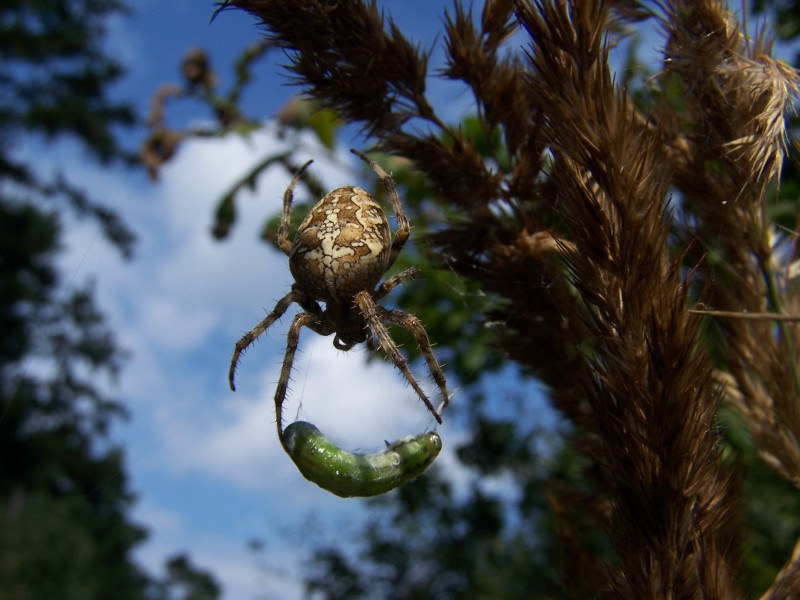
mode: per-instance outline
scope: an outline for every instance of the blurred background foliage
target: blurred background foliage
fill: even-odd
[[[132,521],[130,513],[134,497],[128,485],[123,454],[109,437],[110,424],[126,415],[121,403],[106,391],[126,358],[95,302],[93,283],[65,285],[57,264],[66,224],[78,218],[91,219],[123,257],[131,257],[136,237],[122,219],[64,173],[43,174],[35,162],[36,152],[23,152],[59,141],[76,143],[90,159],[104,165],[135,165],[135,156],[122,147],[119,136],[136,122],[133,106],[111,98],[108,89],[125,73],[123,68],[104,48],[107,19],[128,12],[125,5],[115,0],[14,0],[0,4],[0,141],[0,416],[0,597],[10,600],[52,599],[79,600],[97,599],[214,600],[221,592],[213,577],[192,565],[190,558],[180,554],[168,560],[161,576],[146,573],[132,558],[132,552],[147,536],[147,531]]]

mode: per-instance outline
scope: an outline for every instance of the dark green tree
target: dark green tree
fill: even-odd
[[[194,570],[186,558],[176,558],[163,582],[153,579],[136,565],[130,553],[146,536],[145,530],[132,522],[128,514],[134,497],[128,486],[122,454],[108,439],[109,424],[125,414],[121,404],[106,392],[124,357],[96,304],[91,284],[65,286],[55,266],[66,212],[93,219],[123,256],[131,255],[134,236],[120,218],[62,174],[44,175],[38,164],[21,151],[68,139],[81,145],[88,156],[104,164],[132,162],[117,140],[119,130],[136,122],[130,105],[109,98],[109,87],[123,75],[123,68],[103,50],[106,19],[127,9],[115,0],[13,0],[0,5],[0,192],[0,588],[3,599],[55,598],[71,599],[216,598],[220,592],[210,576]],[[193,575],[203,579],[202,584],[190,582]]]

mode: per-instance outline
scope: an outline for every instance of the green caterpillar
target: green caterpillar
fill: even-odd
[[[283,432],[282,441],[288,453],[304,477],[324,489],[340,497],[367,497],[383,494],[417,477],[431,464],[441,451],[442,445],[440,437],[435,431],[402,438],[387,446],[385,450],[371,454],[354,454],[337,447],[312,424],[301,420],[289,425]]]

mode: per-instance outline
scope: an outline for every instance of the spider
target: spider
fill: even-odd
[[[282,217],[278,231],[278,247],[289,257],[289,265],[294,281],[290,292],[278,301],[271,313],[235,343],[229,371],[229,387],[235,391],[235,370],[242,353],[296,302],[302,308],[289,327],[285,354],[274,399],[276,408],[278,434],[283,444],[282,411],[301,330],[305,326],[323,337],[334,333],[333,346],[345,351],[366,340],[368,349],[375,351],[378,345],[400,371],[439,424],[441,417],[408,369],[407,363],[389,334],[385,323],[397,325],[412,332],[442,397],[441,410],[448,405],[449,399],[445,377],[433,354],[428,335],[417,317],[405,311],[387,309],[377,303],[404,281],[419,275],[418,267],[409,268],[377,285],[380,279],[395,261],[410,236],[410,227],[391,176],[367,156],[353,149],[353,153],[369,165],[388,191],[397,222],[397,230],[392,237],[386,215],[377,202],[362,188],[350,186],[334,189],[318,202],[298,228],[294,241],[288,240],[293,189],[312,160],[305,163],[295,175],[284,193]],[[319,302],[326,303],[323,311]]]

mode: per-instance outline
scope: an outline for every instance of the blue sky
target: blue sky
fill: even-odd
[[[239,197],[240,220],[230,240],[218,244],[209,236],[213,210],[222,193],[253,164],[282,146],[269,125],[252,137],[197,141],[186,144],[154,184],[143,173],[96,168],[68,143],[49,148],[43,165],[64,170],[126,219],[140,237],[133,262],[125,262],[104,242],[95,223],[69,222],[62,263],[66,286],[94,279],[99,301],[130,358],[114,390],[130,412],[131,420],[115,428],[115,438],[125,449],[131,486],[138,496],[133,517],[152,531],[136,556],[154,572],[174,552],[187,551],[199,566],[210,569],[224,586],[226,599],[273,598],[289,599],[302,597],[299,573],[312,548],[352,539],[369,515],[362,500],[336,498],[304,480],[281,449],[275,432],[273,399],[289,318],[284,317],[244,356],[238,371],[238,392],[229,392],[226,376],[233,343],[287,292],[291,283],[285,257],[257,239],[265,218],[277,211],[290,175],[277,168],[262,176],[256,193]],[[303,334],[285,417],[308,419],[346,448],[372,450],[388,440],[432,428],[432,419],[390,365],[364,361],[364,349],[336,352],[330,341],[306,330]],[[178,66],[188,47],[206,48],[226,87],[231,60],[259,35],[251,16],[228,10],[210,24],[211,2],[141,0],[131,3],[135,14],[112,22],[108,47],[130,70],[115,93],[134,102],[143,116],[158,84],[178,81]],[[410,38],[428,47],[441,29],[442,1],[397,0],[382,3]],[[244,98],[250,113],[271,116],[294,92],[275,65],[285,59],[279,56],[260,64],[257,83]],[[355,183],[364,170],[348,152],[331,158],[309,138],[297,163],[314,157],[313,170],[331,187]],[[429,88],[435,105],[449,107],[445,117],[454,120],[469,110],[469,94],[435,79]],[[436,463],[457,485],[465,479],[451,452],[463,434],[446,418],[440,432],[446,448]],[[196,107],[172,104],[169,117],[178,125],[203,115]],[[494,395],[499,399],[517,384],[536,394],[536,384],[500,377]],[[262,569],[245,546],[254,537],[265,542]],[[144,131],[126,134],[130,147],[139,145]],[[432,61],[441,65],[441,38]],[[343,143],[366,147],[364,139]],[[502,491],[503,481],[486,482]]]
[[[48,147],[42,169],[61,169],[122,216],[139,236],[134,261],[126,262],[104,241],[96,224],[68,219],[62,267],[66,287],[94,280],[100,305],[130,358],[112,390],[130,412],[130,419],[114,429],[114,438],[124,449],[131,486],[137,497],[133,517],[151,531],[136,556],[148,568],[157,572],[167,556],[183,550],[221,581],[227,599],[302,597],[299,572],[313,547],[352,539],[368,516],[363,500],[335,498],[303,479],[280,447],[275,433],[273,396],[291,312],[243,357],[238,373],[238,392],[229,392],[226,376],[233,343],[287,292],[291,283],[285,257],[258,240],[264,219],[276,211],[290,175],[278,168],[262,176],[256,193],[239,197],[240,220],[230,240],[219,244],[209,236],[213,210],[222,193],[253,164],[282,146],[269,125],[248,140],[236,137],[187,143],[154,184],[141,172],[97,168],[68,142]],[[352,450],[373,450],[392,439],[430,429],[435,423],[390,365],[364,361],[364,349],[336,352],[329,339],[304,331],[285,414],[288,422],[298,417],[311,421],[341,445]],[[251,17],[236,11],[226,12],[210,24],[211,2],[141,0],[132,4],[134,15],[113,21],[107,46],[130,70],[115,93],[134,102],[143,116],[158,84],[178,81],[179,64],[187,49],[198,45],[208,51],[225,87],[231,60],[259,35]],[[440,26],[443,2],[386,2],[387,8],[413,39],[429,45]],[[258,83],[244,98],[249,111],[269,117],[294,93],[273,63],[261,63]],[[309,139],[297,161],[315,158],[314,170],[330,187],[357,182],[364,170],[349,153],[331,159]],[[440,430],[446,449],[437,461],[457,483],[462,476],[451,454],[461,433],[447,421]],[[466,110],[469,96],[433,82],[433,93],[456,110]],[[204,116],[196,106],[172,103],[169,118],[178,125]],[[247,541],[255,538],[266,544],[259,560],[247,550]],[[142,130],[126,133],[127,144],[136,148],[144,134]],[[33,143],[24,151],[39,154],[42,148]],[[352,144],[364,148],[364,139]]]

